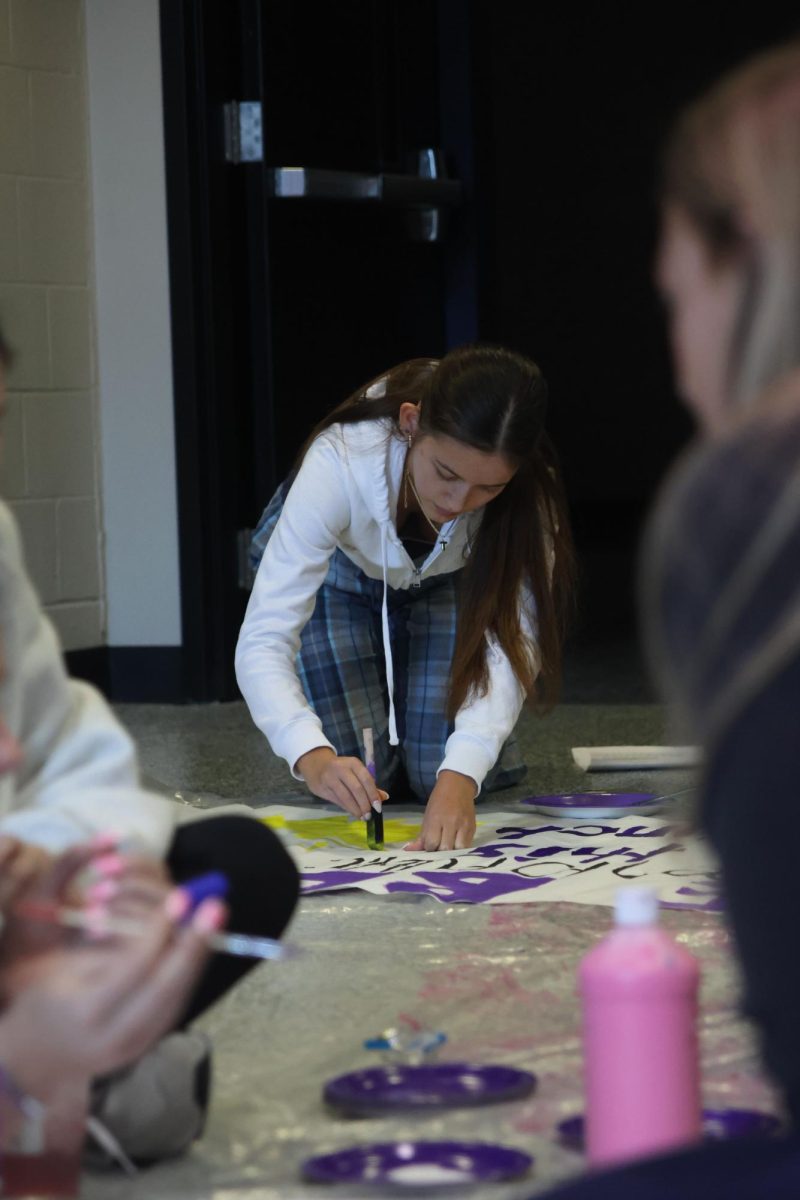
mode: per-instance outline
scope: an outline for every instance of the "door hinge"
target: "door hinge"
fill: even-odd
[[[229,163],[263,162],[262,113],[261,101],[230,102],[223,104],[224,145],[225,157]]]
[[[256,571],[251,562],[250,555],[250,546],[253,534],[253,530],[245,528],[237,531],[237,548],[238,582],[239,589],[251,591],[255,579]]]

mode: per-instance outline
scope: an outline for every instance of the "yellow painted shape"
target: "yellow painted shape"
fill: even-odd
[[[343,814],[295,820],[290,819],[281,814],[262,818],[263,823],[276,830],[286,830],[306,842],[311,842],[310,849],[329,849],[332,842],[360,849],[367,849],[365,822],[353,819]],[[395,818],[387,818],[384,814],[384,844],[404,844],[412,840],[418,835],[421,823]]]

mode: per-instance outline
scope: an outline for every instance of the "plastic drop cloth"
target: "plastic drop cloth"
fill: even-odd
[[[556,1145],[554,1124],[582,1108],[575,971],[581,955],[609,925],[610,909],[586,904],[450,905],[428,898],[377,897],[361,892],[315,895],[303,901],[288,936],[306,951],[303,957],[258,968],[201,1022],[213,1038],[215,1079],[206,1135],[187,1157],[152,1168],[133,1181],[114,1175],[86,1176],[82,1195],[92,1200],[351,1200],[355,1191],[301,1183],[300,1166],[305,1157],[361,1143],[410,1137],[495,1140],[529,1151],[536,1160],[531,1176],[523,1181],[462,1192],[471,1199],[523,1200],[584,1169],[581,1157]],[[308,804],[308,795],[273,758],[242,704],[189,706],[123,706],[122,717],[137,739],[150,786],[176,797],[184,817],[213,816],[220,806],[244,799],[246,809],[285,803]],[[388,1119],[345,1120],[325,1110],[320,1096],[330,1077],[376,1063],[362,1041],[394,1024],[403,1013],[449,1036],[438,1058],[506,1063],[532,1070],[539,1078],[538,1090],[526,1100],[484,1108]],[[526,784],[497,796],[497,809],[528,794],[591,790],[675,792],[693,781],[685,771],[629,772],[589,777],[571,761],[571,746],[663,742],[665,718],[657,705],[562,704],[547,719],[546,728],[525,715],[520,723],[521,745],[530,769]],[[711,912],[665,912],[663,920],[699,956],[703,970],[701,1034],[705,1103],[775,1109],[762,1076],[751,1030],[736,1016],[737,981],[722,917]],[[680,800],[675,811],[687,815],[691,805]]]
[[[258,969],[203,1021],[215,1044],[215,1084],[206,1136],[186,1158],[151,1169],[132,1181],[115,1176],[87,1176],[82,1193],[91,1200],[287,1200],[374,1194],[302,1183],[299,1168],[306,1157],[368,1142],[413,1138],[497,1141],[533,1153],[536,1163],[528,1179],[463,1192],[476,1200],[523,1200],[584,1169],[581,1156],[556,1144],[554,1128],[559,1119],[582,1110],[579,1011],[574,991],[576,966],[583,953],[609,926],[608,908],[564,903],[501,906],[445,905],[430,898],[382,898],[358,892],[311,897],[303,901],[289,938],[306,952],[292,960]],[[538,1089],[527,1099],[483,1108],[347,1120],[325,1109],[320,1094],[328,1078],[378,1062],[363,1046],[364,1039],[396,1023],[403,1013],[449,1037],[438,1059],[509,1064],[534,1071]],[[662,921],[700,958],[703,974],[700,1027],[705,1105],[775,1109],[774,1098],[761,1073],[753,1033],[736,1015],[738,983],[723,918],[707,912],[664,912]]]

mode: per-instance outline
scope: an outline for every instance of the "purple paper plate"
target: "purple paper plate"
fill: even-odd
[[[727,1109],[703,1109],[703,1118],[704,1141],[721,1141],[744,1137],[774,1137],[782,1130],[782,1121],[773,1115],[753,1110],[729,1108]],[[584,1119],[582,1115],[577,1115],[561,1121],[556,1127],[559,1141],[564,1147],[581,1152],[584,1148]]]
[[[657,811],[662,805],[663,799],[651,793],[586,792],[526,797],[519,801],[520,805],[532,808],[545,815],[581,819],[622,817],[632,814],[646,814]]]
[[[326,1155],[309,1158],[302,1165],[302,1175],[308,1181],[357,1185],[371,1185],[401,1189],[441,1187],[462,1187],[472,1184],[495,1182],[523,1177],[530,1169],[534,1160],[530,1155],[510,1147],[488,1143],[447,1141],[401,1141],[354,1147]]]
[[[782,1121],[775,1115],[747,1109],[727,1108],[729,1109],[703,1109],[703,1126],[705,1139],[710,1141],[752,1136],[757,1137],[773,1137],[778,1135],[783,1127]]]
[[[532,1073],[501,1065],[475,1065],[459,1061],[418,1065],[390,1065],[356,1071],[330,1080],[324,1087],[323,1098],[331,1106],[352,1116],[367,1116],[375,1112],[439,1107],[444,1108],[470,1107],[523,1098],[535,1089],[536,1078]]]

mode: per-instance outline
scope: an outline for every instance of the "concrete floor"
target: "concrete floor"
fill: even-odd
[[[552,1131],[557,1120],[581,1109],[580,1058],[574,980],[577,961],[609,923],[609,909],[567,904],[449,907],[426,897],[373,897],[361,892],[311,896],[302,902],[289,938],[305,952],[301,957],[256,971],[203,1020],[214,1041],[216,1078],[212,1112],[205,1137],[187,1158],[151,1169],[133,1181],[111,1176],[88,1176],[82,1193],[93,1200],[290,1200],[321,1195],[320,1187],[300,1182],[299,1164],[309,1155],[361,1143],[409,1137],[496,1140],[535,1154],[534,1174],[523,1182],[469,1191],[478,1200],[499,1197],[521,1200],[582,1169],[581,1158],[556,1144]],[[330,1076],[375,1063],[361,1043],[406,1013],[449,1036],[441,1057],[513,1064],[533,1070],[540,1082],[528,1100],[437,1116],[344,1120],[324,1110],[320,1089]],[[270,752],[241,703],[199,707],[123,706],[118,711],[139,742],[147,781],[189,804],[209,809],[234,800],[256,807],[272,802],[308,804],[308,796]],[[542,721],[523,716],[520,743],[531,769],[526,783],[487,802],[499,809],[525,794],[596,788],[669,792],[690,782],[681,771],[587,777],[571,764],[571,745],[659,742],[665,733],[659,708],[643,703],[566,703]],[[703,971],[701,1042],[706,1103],[771,1108],[774,1100],[760,1074],[751,1032],[735,1015],[737,980],[724,925],[717,915],[695,912],[667,912],[663,920],[702,959]]]

